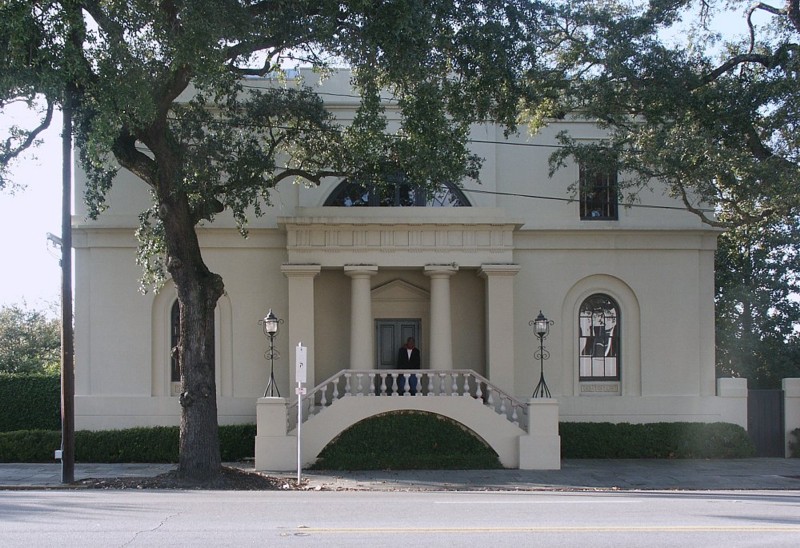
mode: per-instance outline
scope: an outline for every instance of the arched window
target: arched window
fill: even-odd
[[[324,206],[353,207],[365,206],[377,207],[469,207],[470,203],[458,187],[450,183],[442,183],[434,193],[430,194],[423,191],[417,185],[401,180],[383,185],[367,185],[356,182],[345,180],[336,187],[325,202]]]
[[[582,302],[579,312],[579,379],[583,381],[611,381],[620,379],[620,341],[621,319],[619,306],[612,298],[604,294],[594,294]]]

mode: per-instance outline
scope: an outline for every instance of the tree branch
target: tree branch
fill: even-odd
[[[767,68],[771,68],[775,66],[777,60],[775,55],[767,55],[751,53],[737,55],[729,59],[724,63],[709,73],[702,77],[700,83],[696,86],[691,87],[690,90],[696,89],[704,85],[711,83],[736,66],[747,63],[757,63]]]
[[[136,147],[136,139],[128,130],[123,129],[115,140],[112,146],[112,151],[115,157],[122,167],[127,169],[136,175],[157,191],[157,165],[155,161],[140,151]]]
[[[124,43],[124,27],[108,17],[98,1],[99,0],[82,0],[82,7],[94,20],[100,29],[107,34],[111,39],[120,43]]]
[[[13,136],[9,137],[5,142],[0,153],[0,165],[7,165],[13,159],[26,150],[31,147],[40,133],[49,127],[52,120],[54,109],[54,103],[47,98],[47,109],[44,118],[37,127],[27,133],[26,137],[22,142],[15,146]]]
[[[703,223],[713,227],[722,228],[726,228],[727,225],[709,217],[706,214],[706,210],[699,208],[692,204],[688,197],[685,187],[680,183],[676,185],[685,208],[690,212],[698,216]]]
[[[273,186],[288,178],[298,177],[303,178],[317,185],[321,184],[322,179],[326,177],[342,177],[347,175],[345,172],[332,170],[321,170],[313,172],[307,170],[296,168],[289,169],[286,169],[279,174],[272,177]]]

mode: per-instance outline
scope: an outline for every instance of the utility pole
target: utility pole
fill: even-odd
[[[74,483],[75,447],[74,398],[74,345],[72,293],[72,233],[71,228],[72,182],[72,91],[68,85],[63,108],[62,137],[62,223],[61,246],[61,380],[62,456],[61,460],[62,468],[61,479],[62,483]]]

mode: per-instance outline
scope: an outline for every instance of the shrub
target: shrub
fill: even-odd
[[[473,433],[451,419],[430,413],[406,411],[378,415],[359,422],[344,431],[323,449],[312,469],[325,470],[425,469],[486,469],[501,468],[497,454]]]
[[[0,433],[0,462],[23,462],[27,463],[48,462],[54,462],[54,451],[61,447],[61,431],[27,430],[26,431],[4,432]]]
[[[790,453],[790,457],[795,458],[800,458],[800,428],[795,428],[797,429],[792,430],[791,435],[795,440],[789,442]]]
[[[221,458],[223,462],[233,462],[253,458],[255,446],[256,424],[241,424],[239,425],[230,425],[220,426],[219,431],[221,454]]]
[[[75,433],[75,457],[77,462],[108,463],[137,462],[170,463],[178,462],[179,446],[179,427],[142,427],[120,430],[94,431],[79,431]],[[54,451],[61,446],[61,431],[28,430],[0,433],[0,462],[52,462],[54,458]],[[228,462],[250,458],[254,456],[255,425],[244,425],[220,426],[220,448],[223,461]]]
[[[755,456],[755,449],[746,431],[740,426],[727,423],[655,423],[641,424],[619,423],[580,423],[566,422],[560,424],[562,458],[742,458]]]
[[[21,430],[57,430],[61,429],[60,408],[60,380],[59,376],[37,374],[33,375],[0,373],[0,432],[7,432]]]
[[[94,431],[78,431],[75,435],[75,455],[76,461],[85,462],[107,462],[111,463],[134,462],[142,462],[165,463],[178,462],[179,444],[179,427],[142,427],[122,430]]]

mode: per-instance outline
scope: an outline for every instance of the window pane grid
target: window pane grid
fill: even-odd
[[[599,172],[591,171],[587,168],[580,168],[580,220],[618,220],[618,208],[617,179],[616,172]]]
[[[619,308],[615,301],[606,295],[597,294],[592,296],[585,300],[581,306],[579,314],[579,379],[593,381],[620,380],[620,373],[619,341],[620,319]]]

